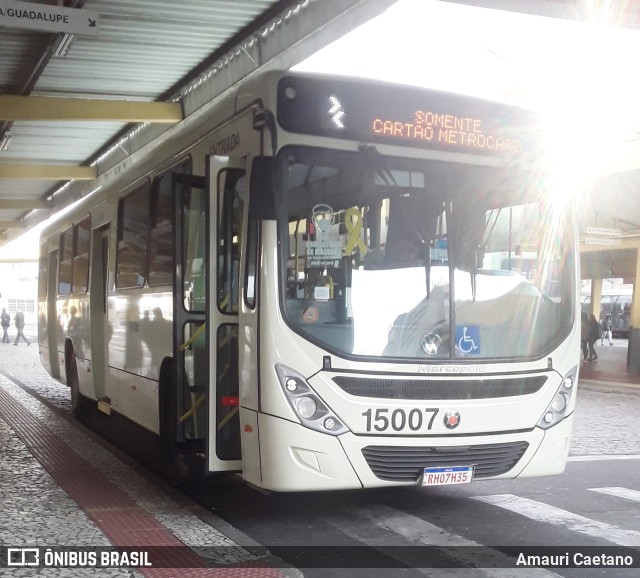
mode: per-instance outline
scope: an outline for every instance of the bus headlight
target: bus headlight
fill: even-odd
[[[303,426],[324,433],[339,435],[349,431],[337,416],[330,410],[313,390],[302,375],[278,363],[275,367],[278,378],[286,398]]]
[[[566,407],[568,400],[565,395],[561,393],[557,393],[554,398],[549,408],[554,412],[558,413],[563,411]]]
[[[577,367],[575,367],[565,376],[561,385],[558,391],[538,422],[537,426],[543,429],[547,429],[558,423],[566,416],[566,412],[570,402],[574,389],[575,380],[577,372]]]
[[[316,413],[317,409],[317,404],[312,397],[304,396],[305,397],[300,397],[295,400],[295,405],[299,416],[305,419],[309,419],[313,417]]]

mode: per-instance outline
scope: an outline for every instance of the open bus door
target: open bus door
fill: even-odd
[[[212,272],[216,271],[211,300],[210,322],[211,356],[211,397],[209,401],[210,423],[208,451],[208,466],[210,471],[242,471],[242,461],[239,406],[239,313],[241,248],[244,236],[244,220],[246,198],[245,175],[245,161],[212,155],[209,160],[209,171],[216,209],[212,214],[211,232],[215,241],[210,244],[214,252],[210,258]]]
[[[184,466],[186,456],[198,458],[204,456],[206,443],[207,421],[207,404],[209,361],[206,325],[207,315],[207,292],[208,286],[206,260],[209,238],[208,197],[205,177],[174,172],[172,176],[172,183],[174,210],[174,248],[175,272],[173,294],[173,360],[167,358],[162,362],[159,379],[160,421],[160,434],[164,448],[176,462],[181,461]]]
[[[161,433],[165,447],[173,454],[206,456],[209,471],[238,471],[242,469],[239,416],[238,331],[238,309],[240,250],[243,218],[243,202],[237,188],[242,185],[243,169],[229,166],[228,158],[210,157],[211,186],[217,192],[208,197],[206,178],[180,174],[173,174],[176,272],[174,292],[174,364],[164,363],[160,373]],[[216,208],[210,212],[210,198]],[[218,272],[211,277],[210,271]]]

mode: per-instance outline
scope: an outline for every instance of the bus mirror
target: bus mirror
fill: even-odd
[[[259,156],[254,158],[251,166],[249,216],[251,218],[266,220],[276,220],[275,196],[274,159],[269,156]]]

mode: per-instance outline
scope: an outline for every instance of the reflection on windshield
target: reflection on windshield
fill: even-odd
[[[282,263],[287,269],[283,312],[288,323],[295,331],[329,351],[352,356],[409,359],[494,359],[542,356],[569,329],[572,313],[572,249],[564,239],[567,226],[536,199],[539,192],[531,191],[491,169],[449,163],[384,159],[385,170],[359,154],[297,149],[284,156],[284,175]]]
[[[353,317],[354,335],[353,353],[360,355],[382,356],[390,339],[389,332],[397,318],[418,305],[425,296],[425,274],[423,268],[410,267],[412,268],[381,270],[356,270],[352,271],[351,308]],[[393,356],[392,350],[386,353]],[[372,315],[373,310],[376,314]]]
[[[557,325],[560,309],[557,303],[543,296],[534,285],[520,275],[488,275],[480,273],[475,276],[476,299],[472,299],[470,290],[464,295],[456,295],[455,308],[455,329],[453,347],[456,358],[486,358],[527,357],[542,354],[545,350],[550,333]],[[435,287],[428,299],[424,298],[414,307],[396,317],[389,332],[388,342],[383,351],[383,355],[395,357],[419,357],[448,358],[450,341],[449,304],[449,287],[443,285]],[[456,287],[471,288],[469,272],[455,270]]]

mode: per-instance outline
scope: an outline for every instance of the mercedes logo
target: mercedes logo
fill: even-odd
[[[437,354],[440,350],[442,344],[442,340],[439,335],[435,333],[429,332],[431,333],[424,334],[421,339],[420,342],[421,349],[428,355],[432,356]]]

